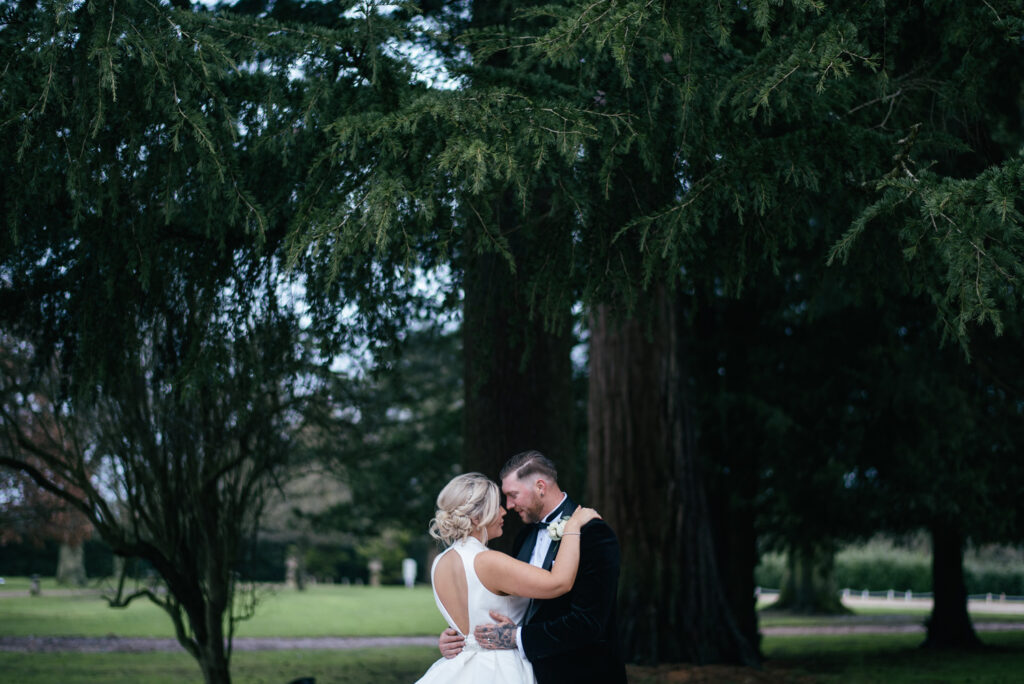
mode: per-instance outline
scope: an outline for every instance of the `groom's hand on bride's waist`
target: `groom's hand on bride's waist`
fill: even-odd
[[[443,657],[450,659],[455,657],[464,649],[464,637],[452,628],[448,628],[441,633],[439,641],[439,649]]]
[[[482,648],[494,650],[517,649],[516,639],[517,625],[508,617],[494,611],[490,611],[491,618],[495,620],[494,624],[478,625],[474,631],[474,637]]]

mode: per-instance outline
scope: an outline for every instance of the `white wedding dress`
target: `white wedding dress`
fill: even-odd
[[[436,661],[416,684],[536,684],[531,663],[522,659],[517,650],[485,650],[474,640],[473,631],[477,625],[494,623],[488,612],[492,610],[507,616],[520,625],[529,605],[529,599],[515,596],[500,596],[489,591],[481,583],[475,572],[474,559],[481,552],[487,550],[486,546],[474,537],[470,537],[451,546],[435,559],[431,572],[432,586],[438,562],[446,553],[457,552],[461,558],[467,581],[469,626],[468,634],[464,634],[466,646],[459,655],[451,659],[442,658]],[[461,633],[439,598],[435,585],[434,590],[435,602],[449,626]]]

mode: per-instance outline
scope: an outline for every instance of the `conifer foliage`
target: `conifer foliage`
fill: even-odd
[[[737,296],[766,276],[800,277],[826,262],[849,273],[849,296],[878,302],[907,291],[927,298],[936,327],[966,347],[974,325],[1002,331],[1002,313],[1018,307],[1023,264],[1021,83],[1011,77],[1024,67],[1022,4],[1019,0],[979,3],[818,2],[807,0],[724,3],[642,0],[568,0],[526,6],[510,20],[476,22],[459,40],[472,52],[472,63],[452,67],[469,78],[457,93],[425,93],[383,120],[339,120],[338,141],[374,140],[379,152],[371,172],[382,186],[400,190],[379,207],[352,213],[384,218],[370,225],[346,224],[364,235],[361,244],[397,245],[412,254],[423,242],[498,253],[517,270],[524,265],[496,224],[476,212],[444,231],[429,222],[425,233],[387,209],[396,201],[435,217],[447,202],[467,207],[497,186],[513,190],[521,217],[548,216],[550,206],[572,207],[566,220],[548,227],[566,232],[568,249],[544,252],[545,276],[530,276],[529,298],[538,315],[556,317],[565,299],[582,298],[592,314],[590,413],[590,490],[615,526],[635,524],[637,534],[664,529],[666,520],[679,521],[680,532],[652,544],[681,555],[665,579],[649,552],[624,556],[624,572],[631,578],[622,613],[637,618],[626,647],[632,658],[752,661],[753,633],[739,634],[718,593],[693,431],[682,324],[698,292]],[[654,449],[623,450],[623,437],[642,434],[653,424],[663,433]],[[896,289],[872,271],[879,263],[889,269]],[[595,383],[596,347],[603,344],[602,377]],[[633,475],[631,502],[616,476]],[[749,594],[728,603],[753,609]],[[654,385],[663,399],[644,408]],[[658,580],[680,588],[675,594],[659,587]],[[659,503],[638,509],[637,497]],[[647,358],[651,368],[628,365]],[[474,220],[488,229],[467,231]]]
[[[382,54],[390,27],[363,3],[240,3],[233,13],[183,1],[0,2],[0,208],[6,229],[0,237],[0,314],[9,356],[0,385],[0,464],[21,471],[84,514],[117,555],[145,559],[165,587],[119,585],[115,605],[146,596],[168,611],[183,647],[197,659],[208,682],[228,682],[231,641],[237,620],[251,614],[253,597],[236,575],[242,547],[254,535],[265,498],[294,451],[318,353],[333,350],[343,334],[336,310],[310,324],[302,323],[296,286],[305,264],[286,274],[283,245],[303,187],[324,148],[323,130],[339,113],[387,106],[408,75]],[[333,187],[360,179],[360,164],[331,160]],[[349,295],[338,280],[331,294],[335,303]],[[310,332],[327,331],[314,353]],[[43,441],[31,434],[40,425],[50,430]]]
[[[884,302],[898,290],[931,302],[930,321],[965,347],[976,325],[1003,332],[1005,313],[1018,308],[1024,274],[1024,2],[754,0],[745,4],[693,0],[566,0],[548,3],[240,1],[230,12],[180,1],[59,0],[52,3],[0,1],[0,324],[36,374],[8,374],[3,463],[14,465],[28,444],[17,431],[33,382],[83,438],[73,457],[96,457],[97,445],[124,467],[122,490],[145,525],[92,498],[67,495],[122,552],[159,560],[178,611],[181,637],[202,662],[208,681],[228,681],[221,620],[234,596],[224,542],[254,520],[265,478],[285,457],[309,341],[330,353],[348,332],[337,312],[356,303],[371,341],[392,337],[400,326],[404,284],[416,268],[450,268],[458,281],[469,258],[485,277],[500,263],[520,313],[552,330],[565,329],[566,313],[579,300],[586,306],[593,334],[590,390],[590,501],[625,535],[622,596],[630,659],[757,662],[755,623],[750,595],[727,597],[717,568],[692,384],[688,321],[703,299],[733,297],[779,276],[794,281],[826,264],[844,271],[850,299]],[[170,509],[186,510],[182,526],[196,532],[212,529],[190,515],[214,502],[235,502],[210,514],[227,516],[242,526],[216,543],[220,547],[188,546],[191,537],[160,521]],[[446,91],[411,82],[416,68],[396,45],[428,47],[443,56],[456,87]],[[218,570],[217,597],[190,597],[181,548],[210,548],[191,572],[207,581]],[[290,277],[303,279],[311,322],[303,324],[281,286]],[[189,444],[182,426],[204,425]]]

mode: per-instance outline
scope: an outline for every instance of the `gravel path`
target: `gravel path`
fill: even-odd
[[[163,651],[180,651],[181,647],[175,639],[115,637],[22,637],[0,636],[0,651],[17,652],[78,652],[83,653],[116,652],[137,653]],[[437,636],[418,636],[414,637],[292,638],[268,638],[236,637],[233,642],[235,651],[300,650],[339,650],[404,646],[437,646]],[[774,626],[761,628],[765,636],[784,636],[924,633],[925,629],[922,624],[908,623],[904,624],[858,624],[823,626]],[[978,632],[1004,631],[1024,631],[1024,622],[978,622],[973,625]]]

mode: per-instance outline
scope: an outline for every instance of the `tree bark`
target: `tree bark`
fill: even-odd
[[[617,532],[623,548],[619,600],[624,653],[628,661],[646,663],[673,661],[758,665],[758,653],[741,632],[727,600],[717,563],[702,465],[696,451],[693,418],[686,387],[685,359],[679,327],[678,301],[662,289],[653,293],[649,317],[616,319],[607,306],[599,306],[591,316],[588,469],[588,498]]]
[[[551,321],[561,316],[548,305],[540,307],[529,284],[549,275],[543,268],[553,256],[563,253],[569,237],[565,228],[572,219],[551,208],[551,188],[541,179],[531,191],[532,210],[525,216],[512,190],[496,190],[490,202],[467,197],[465,249],[462,262],[464,299],[463,318],[464,395],[463,467],[495,478],[509,456],[528,449],[539,450],[560,466],[560,485],[571,491],[578,485],[575,446],[571,351],[575,339],[569,326],[571,299],[565,304],[561,329],[554,332],[543,326],[542,313]],[[515,14],[526,5],[539,4],[535,1],[473,1],[471,25],[475,28],[505,26],[524,21]],[[506,534],[496,545],[506,550],[517,530],[518,516],[506,518]],[[496,70],[512,67],[508,54],[499,52],[489,57],[486,65]],[[505,240],[513,261],[492,249],[480,249],[494,237]]]
[[[849,612],[839,598],[834,577],[834,553],[831,549],[813,545],[790,547],[787,559],[787,567],[776,608],[804,614],[840,614]]]
[[[199,661],[203,674],[204,680],[206,684],[230,684],[231,680],[229,663],[223,648],[219,649],[201,649]]]
[[[488,254],[472,258],[466,268],[463,330],[465,399],[464,462],[466,467],[495,477],[507,458],[518,451],[535,448],[558,461],[572,453],[571,334],[547,333],[537,321],[531,321],[527,304],[521,299],[520,286],[500,256]]]
[[[87,580],[84,558],[84,546],[81,542],[76,544],[66,543],[61,543],[59,547],[56,580],[59,585],[84,586]]]
[[[560,334],[547,332],[538,321],[532,319],[522,286],[500,254],[475,254],[467,260],[464,276],[463,352],[464,358],[464,394],[463,465],[466,470],[481,472],[495,479],[507,459],[514,454],[529,449],[539,450],[561,466],[560,484],[571,490],[574,480],[561,474],[571,474],[575,458],[571,353],[573,338],[569,331]],[[512,515],[506,521],[506,532],[502,539],[495,540],[496,548],[508,550],[517,530],[518,518]]]
[[[168,613],[174,623],[177,640],[198,662],[206,684],[230,684],[231,635],[225,633],[225,618],[229,611],[233,589],[225,584],[225,579],[217,569],[218,562],[208,558],[206,567],[200,570],[203,580],[198,587],[193,579],[166,566],[161,573],[167,580],[171,597],[150,597]],[[201,562],[192,566],[205,564]]]
[[[756,605],[754,570],[759,560],[753,503],[756,493],[756,479],[755,474],[736,468],[727,476],[720,476],[709,492],[712,504],[713,534],[717,550],[717,562],[721,573],[723,586],[732,614],[743,637],[759,652],[761,640]]]
[[[923,647],[937,649],[976,648],[982,644],[975,632],[967,608],[968,598],[963,570],[963,549],[965,541],[964,535],[956,526],[939,523],[932,526],[933,554],[932,562],[934,599],[932,612],[927,622],[927,635]]]
[[[745,639],[759,650],[761,638],[758,627],[754,572],[759,560],[755,505],[759,490],[763,438],[750,428],[753,415],[725,398],[748,393],[755,374],[762,368],[764,362],[752,357],[749,340],[758,339],[764,308],[754,298],[731,299],[708,295],[707,288],[698,287],[695,299],[695,314],[685,334],[701,342],[689,344],[693,356],[708,360],[701,372],[692,374],[704,400],[700,424],[698,448],[715,473],[708,479],[713,531],[724,588],[734,617]],[[721,361],[723,352],[728,364],[728,373],[718,374],[719,363],[710,363],[712,358]]]

